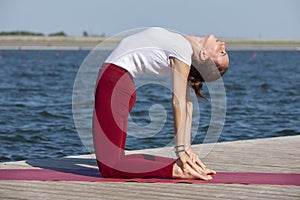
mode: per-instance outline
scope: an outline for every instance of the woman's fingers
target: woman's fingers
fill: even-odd
[[[215,175],[216,173],[216,171],[212,169],[208,168],[206,168],[205,171],[206,174],[210,174]]]
[[[215,174],[217,173],[213,170],[206,167],[201,161],[197,155],[191,152],[189,154],[185,153],[182,153],[181,157],[180,155],[181,164],[182,162],[182,167],[181,167],[183,171],[191,176],[191,178],[197,178],[205,180],[210,180],[213,178],[208,174]]]
[[[198,168],[200,167],[206,174],[216,174],[216,171],[212,170],[213,169],[207,168],[207,167],[199,158],[195,153],[190,153],[190,157],[194,163],[195,162],[199,167]]]
[[[200,174],[203,173],[204,173],[204,171],[198,168],[196,163],[192,160],[190,156],[187,155],[189,154],[183,153],[185,154],[181,155],[180,159],[183,165],[183,170],[185,170],[188,166],[196,172]]]
[[[194,160],[190,159],[187,160],[187,162],[191,167],[193,169],[198,173],[200,174],[204,174],[207,175],[206,171],[204,171],[206,170],[202,168],[197,165],[196,160],[198,159],[194,158]]]
[[[201,162],[202,161],[198,158],[196,163],[203,169],[206,174],[216,174],[216,171],[213,170],[209,168]]]
[[[197,163],[197,158],[194,153],[191,157],[193,162],[196,163]]]
[[[216,171],[212,170],[213,169],[207,168],[207,167],[199,158],[197,154],[196,154],[191,150],[190,149],[189,155],[193,162],[194,162],[207,174],[216,174]]]
[[[202,169],[206,169],[206,167],[203,163],[199,158],[200,157],[196,156],[197,158],[196,157],[196,162]]]
[[[187,160],[189,161],[187,162],[192,168],[193,169],[200,174],[204,172],[205,171],[203,171],[199,168],[197,166],[195,162],[191,160]]]
[[[203,163],[199,158],[197,154],[196,154],[191,151],[189,154],[189,155],[193,162],[194,162],[204,170],[206,169],[206,167]]]
[[[185,169],[187,173],[188,173],[193,177],[198,178],[204,180],[210,180],[213,178],[209,175],[207,175],[203,173],[199,173],[193,169],[190,165],[187,164]]]

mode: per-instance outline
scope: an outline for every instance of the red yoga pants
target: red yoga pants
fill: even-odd
[[[134,105],[136,98],[135,86],[131,76],[127,71],[116,65],[105,63],[102,68],[99,74],[97,85],[95,92],[95,103],[93,119],[93,137],[96,157],[98,166],[102,176],[112,178],[172,178],[173,164],[177,161],[174,159],[149,155],[141,154],[125,155],[125,147],[127,132],[128,117],[130,112]]]

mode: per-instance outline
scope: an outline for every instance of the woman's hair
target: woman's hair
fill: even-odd
[[[202,89],[203,83],[204,82],[210,82],[218,80],[218,79],[224,75],[228,68],[224,69],[223,69],[217,66],[214,61],[210,58],[203,60],[198,59],[193,53],[192,58],[192,63],[191,68],[189,74],[188,81],[190,85],[194,90],[197,97],[202,98],[208,100],[203,95],[200,90]]]

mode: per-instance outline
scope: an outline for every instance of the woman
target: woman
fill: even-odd
[[[226,51],[225,43],[220,41],[213,35],[203,38],[192,36],[187,36],[172,32],[162,28],[155,27],[147,29],[123,39],[106,60],[100,72],[95,93],[95,106],[93,120],[93,132],[95,151],[99,169],[103,177],[122,178],[159,178],[190,178],[208,180],[212,179],[211,174],[215,174],[215,171],[206,167],[192,150],[190,139],[191,135],[192,113],[192,103],[189,92],[191,86],[198,97],[205,98],[200,92],[203,82],[208,81],[214,81],[224,74],[227,69],[229,60]],[[146,73],[158,75],[171,75],[173,94],[172,99],[175,135],[176,140],[175,153],[179,159],[174,159],[141,154],[125,155],[125,146],[128,118],[130,112],[135,102],[136,96],[134,82],[134,78],[142,73]]]

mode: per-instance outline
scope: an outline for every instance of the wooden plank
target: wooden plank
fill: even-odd
[[[43,181],[0,181],[0,199],[103,199],[189,199],[214,199],[218,198],[227,199],[300,199],[300,186],[257,185],[229,184],[189,184],[179,183],[175,184],[163,183],[135,183],[83,182]],[[300,173],[300,164],[299,160],[300,152],[300,136],[291,136],[289,137],[283,137],[262,139],[230,142],[217,143],[209,154],[203,158],[204,162],[218,171],[259,172]],[[62,158],[40,159],[15,162],[0,163],[0,169],[18,169],[33,168],[56,169],[68,169],[97,168],[94,155],[80,155],[78,156],[70,156]],[[173,148],[167,147],[158,149],[149,149],[127,152],[130,153],[145,153],[174,157]],[[193,145],[194,150],[199,152],[201,148],[209,147],[209,143],[202,145]]]
[[[202,198],[209,199],[221,198],[226,199],[296,199],[300,197],[299,187],[295,186],[273,186],[251,185],[217,185],[177,184],[142,183],[117,183],[83,182],[51,182],[29,181],[0,181],[1,198],[38,199],[82,199],[86,198],[111,199],[118,199],[122,198],[127,199],[175,199],[179,198],[192,199],[198,199]]]
[[[300,136],[292,136],[288,137],[283,137],[263,139],[240,141],[217,143],[209,154],[202,159],[206,164],[218,171],[257,172],[271,172],[300,173],[300,167],[299,160],[300,150],[299,146],[300,142]],[[24,161],[0,163],[0,169],[13,169],[34,168],[57,169],[79,169],[83,167],[92,168],[97,168],[94,155],[80,155],[78,156],[70,156],[62,158],[39,159]],[[130,153],[145,153],[170,157],[174,157],[173,148],[171,147],[167,147],[165,148],[149,149],[127,152]],[[206,144],[201,145],[193,145],[194,151],[199,152],[201,147],[206,146]]]

